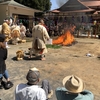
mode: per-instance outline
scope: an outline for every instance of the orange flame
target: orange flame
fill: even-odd
[[[66,33],[57,38],[58,39],[53,40],[53,44],[61,44],[65,46],[66,45],[72,44],[73,41],[74,43],[74,38],[73,33],[72,35],[69,29]]]

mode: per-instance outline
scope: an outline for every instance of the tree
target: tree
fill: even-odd
[[[30,7],[34,9],[43,10],[41,11],[46,11],[50,10],[51,6],[51,4],[50,0],[15,0],[15,1],[24,5]]]

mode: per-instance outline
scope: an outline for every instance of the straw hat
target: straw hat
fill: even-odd
[[[74,93],[79,93],[83,91],[84,89],[84,82],[82,81],[83,80],[78,77],[73,75],[69,76],[66,76],[63,80],[62,82],[65,87],[69,92]]]

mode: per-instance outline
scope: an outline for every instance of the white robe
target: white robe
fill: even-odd
[[[2,30],[2,25],[0,25],[0,35]]]
[[[32,42],[32,49],[30,51],[30,55],[34,54],[38,55],[36,54],[39,54],[40,50],[37,50],[33,47],[36,45],[35,42],[36,38],[37,40],[37,45],[38,49],[44,49],[42,54],[47,53],[47,49],[45,44],[48,38],[49,39],[50,38],[47,31],[45,27],[41,25],[37,25],[33,27],[32,32],[33,41]]]

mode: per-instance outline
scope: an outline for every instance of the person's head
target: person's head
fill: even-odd
[[[39,70],[36,68],[32,68],[31,70],[30,68],[27,74],[26,78],[28,82],[28,84],[33,85],[37,84],[39,82],[40,74]]]
[[[12,17],[8,17],[4,19],[4,23],[5,22],[9,25],[11,25],[13,21],[11,18]]]
[[[70,26],[70,29],[73,33],[75,30],[76,26],[73,22]]]
[[[63,80],[62,82],[65,87],[68,91],[68,92],[73,93],[79,93],[83,91],[84,89],[84,82],[82,81],[83,80],[78,77],[73,75],[70,76],[66,76]]]
[[[44,20],[43,19],[39,19],[38,22],[40,24],[44,24]]]
[[[42,19],[40,19],[40,23],[44,24],[44,20]]]
[[[5,39],[5,35],[4,34],[0,34],[0,48],[5,48],[6,47],[4,43]]]
[[[21,22],[18,24],[21,26],[24,24]]]

